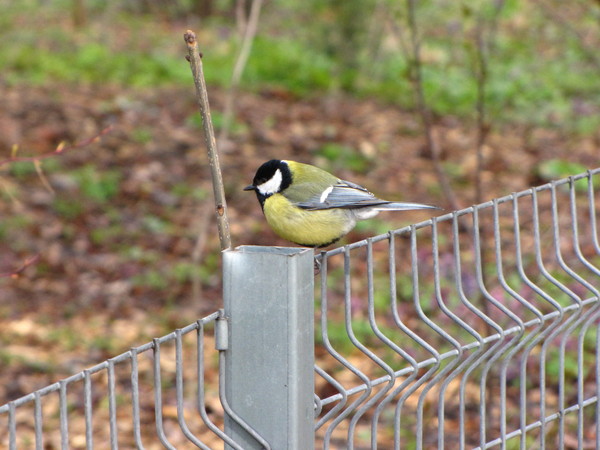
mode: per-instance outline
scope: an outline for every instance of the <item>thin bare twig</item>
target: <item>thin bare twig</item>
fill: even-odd
[[[485,101],[488,72],[488,66],[487,53],[485,48],[482,25],[480,18],[476,33],[476,76],[477,96],[476,100],[477,122],[477,134],[476,151],[477,161],[475,173],[475,203],[478,204],[482,202],[483,192],[483,186],[482,175],[484,163],[483,149],[489,129],[487,122],[486,111],[486,101]]]
[[[477,88],[476,110],[477,112],[477,141],[476,146],[477,164],[475,174],[475,203],[478,204],[483,202],[484,193],[482,175],[484,164],[484,158],[483,151],[490,128],[487,115],[486,88],[489,77],[489,54],[494,44],[498,19],[505,2],[502,0],[495,3],[494,13],[491,19],[486,21],[481,11],[477,20],[475,40],[476,40],[476,62],[475,73]]]
[[[25,269],[34,263],[39,259],[39,255],[35,255],[26,259],[20,267],[11,272],[4,273],[0,273],[0,278],[15,278],[19,276]]]
[[[475,28],[475,61],[474,74],[476,81],[476,119],[477,127],[476,150],[475,189],[475,204],[483,203],[484,193],[483,179],[484,161],[484,149],[491,126],[489,122],[487,110],[486,89],[489,79],[489,56],[494,44],[499,16],[504,4],[504,0],[495,2],[493,15],[487,20],[483,10],[479,11]],[[493,260],[494,256],[489,240],[485,238],[480,240],[480,257],[484,265]],[[481,236],[489,236],[489,222],[480,219],[478,230],[473,230]],[[480,298],[483,313],[489,317],[491,313],[491,305],[482,297]],[[482,322],[480,333],[488,335],[493,331],[489,324]],[[488,274],[483,270],[481,276],[484,284],[487,284]],[[488,379],[488,383],[492,380]]]
[[[236,0],[235,12],[236,22],[236,29],[238,36],[239,34],[240,39],[243,38],[244,33],[246,29],[247,24],[246,9],[246,0]]]
[[[54,151],[40,155],[28,157],[14,157],[14,156],[4,160],[0,160],[0,166],[15,162],[33,162],[57,156],[73,150],[85,147],[97,141],[104,135],[111,131],[112,126],[108,126],[101,131],[96,135],[84,141],[75,144],[71,146],[66,146],[62,143],[58,145]]]
[[[250,54],[251,49],[256,33],[259,18],[263,0],[253,0],[248,19],[244,21],[244,29],[242,45],[235,63],[229,88],[226,96],[223,117],[222,126],[219,135],[218,142],[222,143],[227,139],[231,126],[234,114],[234,102],[239,84]]]
[[[410,67],[410,79],[414,87],[417,103],[417,107],[422,123],[425,135],[428,154],[432,162],[434,169],[443,191],[452,210],[460,209],[456,195],[441,164],[440,157],[440,148],[433,134],[433,128],[431,116],[425,97],[422,76],[422,72],[420,48],[420,39],[418,35],[418,26],[416,21],[415,4],[415,0],[407,0],[408,24],[410,34],[411,48],[411,54],[409,59]]]
[[[196,36],[193,31],[189,30],[184,34],[184,39],[187,45],[188,51],[188,59],[193,74],[197,98],[201,113],[211,172],[213,189],[215,200],[215,209],[221,249],[223,250],[231,248],[231,239],[227,214],[227,209],[222,176],[219,163],[218,152],[211,118],[207,91],[202,66],[201,55],[199,54]]]
[[[35,156],[19,157],[15,157],[17,146],[13,147],[13,151],[11,157],[4,160],[0,160],[0,166],[15,162],[33,162],[37,173],[45,187],[54,194],[54,191],[43,173],[40,162],[42,160],[64,154],[69,151],[85,147],[99,140],[101,136],[108,133],[113,128],[110,125],[102,130],[96,135],[84,141],[75,144],[71,146],[65,146],[64,143],[59,144],[54,151],[44,154]],[[15,278],[28,267],[34,263],[40,258],[38,254],[27,259],[21,266],[12,272],[4,273],[0,273],[0,278],[5,278],[10,277]]]
[[[49,182],[43,171],[41,163],[39,160],[34,160],[36,161],[33,161],[34,166],[39,179],[46,190],[53,195],[57,194],[56,193]]]

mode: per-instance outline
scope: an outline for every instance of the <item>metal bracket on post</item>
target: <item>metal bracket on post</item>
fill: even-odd
[[[229,323],[228,334],[227,362],[225,372],[226,396],[231,409],[268,442],[273,449],[309,450],[314,448],[314,257],[312,249],[249,246],[223,251],[223,280],[225,314]],[[261,449],[261,445],[230,417],[225,417],[225,432],[245,449]]]
[[[229,346],[228,343],[229,336],[228,329],[229,329],[227,319],[224,310],[220,308],[219,315],[216,321],[215,334],[215,349],[219,351],[227,350]]]

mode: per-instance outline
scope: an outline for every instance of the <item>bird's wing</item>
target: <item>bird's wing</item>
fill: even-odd
[[[340,180],[335,184],[330,186],[320,193],[311,197],[305,201],[295,203],[298,207],[308,210],[321,210],[338,208],[345,209],[354,209],[378,206],[391,203],[387,201],[376,198],[373,194],[361,186],[347,181]]]

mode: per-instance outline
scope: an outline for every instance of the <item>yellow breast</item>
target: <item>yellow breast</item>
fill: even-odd
[[[303,246],[325,246],[334,242],[346,234],[354,227],[355,223],[354,217],[343,210],[322,210],[312,211],[304,210],[293,205],[287,198],[280,194],[275,194],[265,200],[264,207],[264,214],[271,228],[282,238]]]

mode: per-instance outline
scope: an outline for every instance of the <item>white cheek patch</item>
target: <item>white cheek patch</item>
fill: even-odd
[[[328,196],[332,191],[333,190],[333,186],[331,186],[324,190],[319,199],[320,203],[324,203],[326,200]]]
[[[271,195],[275,193],[279,192],[281,186],[282,180],[282,174],[280,170],[281,169],[277,169],[273,176],[267,181],[255,187],[262,195]]]

